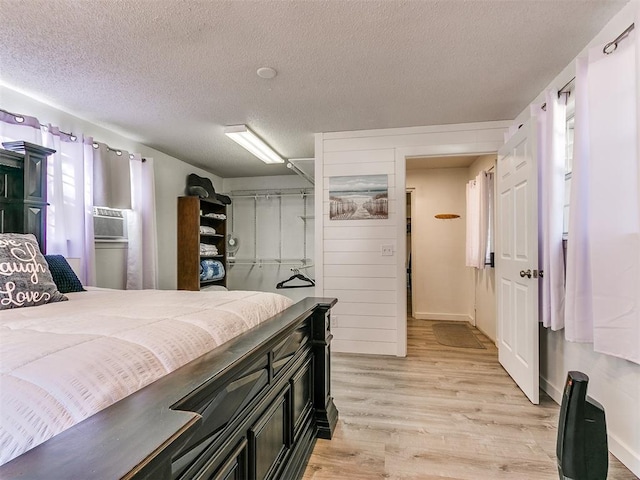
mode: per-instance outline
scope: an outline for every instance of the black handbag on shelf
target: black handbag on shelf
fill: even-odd
[[[201,177],[194,173],[187,175],[187,182],[186,193],[190,196],[197,196],[201,198],[205,198],[216,200],[221,203],[227,205],[231,204],[231,199],[227,195],[217,194],[212,182],[209,178]]]

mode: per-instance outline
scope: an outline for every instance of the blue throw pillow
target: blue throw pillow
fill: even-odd
[[[54,281],[58,289],[62,293],[68,293],[85,291],[80,281],[66,260],[63,255],[44,255],[45,258]]]
[[[205,259],[201,260],[200,267],[200,281],[217,281],[223,279],[225,275],[225,270],[223,264],[217,260]]]

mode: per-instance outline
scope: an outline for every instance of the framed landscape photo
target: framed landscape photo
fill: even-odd
[[[330,199],[329,216],[330,220],[349,220],[388,219],[388,175],[359,175],[357,176],[341,176],[329,178],[329,193]]]

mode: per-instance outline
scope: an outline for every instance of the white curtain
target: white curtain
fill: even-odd
[[[48,254],[60,254],[68,258],[79,258],[80,264],[79,277],[83,285],[96,285],[95,246],[93,212],[93,205],[127,210],[128,244],[126,289],[158,288],[157,236],[154,173],[153,159],[143,161],[140,155],[112,149],[105,144],[94,142],[91,137],[72,136],[51,125],[42,126],[37,118],[18,115],[0,111],[0,142],[21,140],[45,146],[57,151],[49,157],[47,164],[47,241],[46,249]]]
[[[587,76],[590,142],[589,167],[589,256],[591,267],[591,284],[593,297],[594,347],[596,351],[621,357],[640,364],[640,170],[638,152],[638,104],[637,91],[640,78],[636,62],[637,34],[633,31],[628,39],[621,41],[613,54],[605,55],[600,47],[590,51]]]
[[[489,228],[489,180],[487,172],[481,171],[474,180],[467,183],[466,192],[466,266],[484,269],[485,265]]]
[[[587,78],[588,62],[586,58],[578,58],[576,66],[576,80],[573,94],[575,101],[575,113],[573,158],[570,199],[570,205],[566,267],[565,335],[567,341],[584,342],[593,342],[593,316],[591,278],[591,265],[589,260],[590,240],[588,228],[589,222],[590,175],[589,144],[590,137]]]
[[[479,231],[475,227],[478,221],[477,214],[479,209],[478,205],[479,199],[477,192],[477,188],[474,180],[467,182],[466,189],[466,236],[465,265],[472,267],[476,266],[477,262],[476,250],[477,248]]]
[[[93,163],[93,138],[80,136],[74,137],[62,132],[56,127],[49,125],[43,128],[43,145],[57,151],[48,158],[47,175],[47,196],[49,205],[47,213],[47,252],[63,255],[68,258],[78,258],[80,262],[79,278],[84,285],[96,285],[94,229],[93,228],[93,194],[92,189]]]
[[[21,140],[55,149],[55,153],[48,157],[47,166],[47,223],[46,250],[48,254],[57,254],[80,259],[80,268],[79,277],[84,285],[95,285],[95,253],[92,208],[92,170],[93,158],[92,139],[80,136],[74,139],[68,134],[61,133],[57,127],[50,125],[42,126],[37,118],[0,112],[0,138],[1,142]]]
[[[602,46],[590,50],[588,59],[579,59],[577,66],[574,154],[567,260],[567,279],[566,336],[568,340],[593,342],[594,350],[640,363],[640,173],[638,140],[640,134],[640,40],[636,32],[622,40],[613,54],[603,55]]]
[[[115,150],[102,143],[97,142],[94,144],[93,189],[94,205],[116,209],[131,209],[131,184],[129,152],[122,150]]]
[[[564,328],[564,307],[565,299],[564,276],[564,256],[562,242],[565,175],[566,109],[564,95],[560,99],[556,90],[546,92],[546,111],[539,110],[539,127],[540,137],[538,157],[539,181],[538,185],[539,211],[539,262],[543,271],[540,294],[540,319],[545,327],[550,327],[553,331]]]
[[[128,239],[127,276],[126,289],[154,289],[158,287],[158,269],[155,191],[153,159],[142,159],[139,154],[132,154],[130,160],[131,190],[131,209],[127,213]]]

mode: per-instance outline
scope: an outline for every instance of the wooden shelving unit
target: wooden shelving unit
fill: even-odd
[[[200,281],[200,259],[215,259],[221,261],[227,271],[226,244],[226,219],[218,219],[207,216],[209,214],[226,214],[226,205],[215,200],[203,199],[193,196],[178,197],[178,216],[177,241],[178,245],[177,286],[179,290],[186,290],[199,291],[201,287],[215,285],[227,287],[227,274],[222,280]],[[218,255],[200,255],[200,243],[215,245],[218,250]],[[200,234],[200,225],[210,226],[216,230],[216,234]]]

